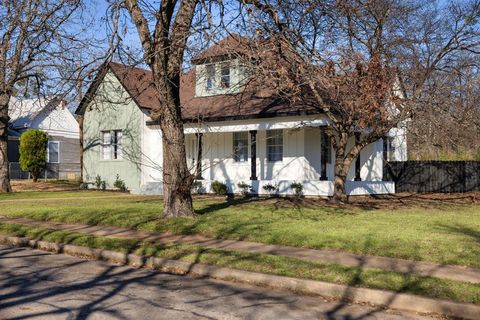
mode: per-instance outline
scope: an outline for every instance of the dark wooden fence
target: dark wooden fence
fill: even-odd
[[[453,192],[461,192],[480,191],[480,161],[406,161],[402,162],[388,162],[384,169],[384,180],[395,182],[395,188],[396,192],[412,192],[416,193],[429,192],[442,192],[446,193]]]

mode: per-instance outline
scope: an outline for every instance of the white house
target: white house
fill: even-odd
[[[53,178],[73,179],[80,176],[80,150],[79,127],[78,122],[63,100],[54,98],[52,99],[20,99],[12,98],[9,105],[9,130],[8,153],[10,165],[10,175],[12,179],[27,178],[29,174],[21,171],[19,163],[19,138],[22,133],[29,129],[38,129],[44,131],[48,134],[47,157],[47,164],[46,169],[41,175],[42,177]]]
[[[193,66],[181,79],[181,101],[186,139],[187,161],[193,173],[198,168],[201,173],[196,179],[201,182],[204,191],[209,192],[211,183],[216,180],[225,183],[231,193],[239,192],[238,183],[244,182],[252,186],[254,193],[266,194],[265,185],[276,186],[279,194],[291,194],[294,190],[290,186],[292,182],[303,183],[303,194],[325,196],[333,194],[334,169],[333,165],[334,151],[323,137],[323,131],[329,124],[328,118],[316,109],[282,104],[269,96],[255,95],[247,96],[241,89],[246,72],[239,62],[221,47],[231,47],[236,38],[229,37],[192,59]],[[112,63],[103,66],[76,112],[84,117],[84,179],[91,182],[98,176],[105,180],[108,186],[112,186],[117,176],[126,182],[129,189],[136,193],[149,194],[162,194],[162,134],[158,124],[151,120],[149,112],[159,104],[152,87],[150,71]],[[367,146],[349,172],[346,192],[352,195],[394,193],[394,182],[382,181],[384,160],[406,160],[406,137],[404,128],[395,128],[387,137]]]

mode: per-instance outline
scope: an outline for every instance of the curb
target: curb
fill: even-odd
[[[298,293],[318,295],[348,302],[352,301],[377,305],[395,309],[421,313],[434,313],[474,320],[480,315],[480,305],[429,298],[414,295],[382,290],[351,287],[339,284],[252,272],[226,268],[197,263],[190,263],[185,261],[141,256],[119,252],[65,244],[61,244],[25,238],[8,236],[0,234],[0,243],[32,248],[84,258],[89,258],[138,267],[145,267],[178,274],[189,274],[229,281],[234,281],[292,291]]]

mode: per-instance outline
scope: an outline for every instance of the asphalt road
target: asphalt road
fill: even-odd
[[[380,310],[369,306],[351,305],[328,301],[320,297],[302,296],[291,293],[252,286],[189,276],[179,276],[141,269],[119,266],[97,261],[88,261],[64,255],[51,254],[41,251],[3,246],[0,245],[0,319],[176,319],[348,319],[433,319],[414,314],[388,310]]]

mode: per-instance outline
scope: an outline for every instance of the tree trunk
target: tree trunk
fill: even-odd
[[[352,136],[345,132],[340,134],[340,138],[336,145],[335,156],[335,163],[334,172],[335,176],[334,187],[334,192],[333,196],[332,201],[338,203],[343,203],[348,202],[348,197],[346,191],[346,182],[348,173],[353,162],[360,153],[364,146],[364,144],[360,144],[356,141],[354,146],[347,152],[347,148],[348,138]]]
[[[338,203],[342,203],[347,202],[348,198],[346,192],[346,181],[351,162],[347,159],[345,159],[345,153],[344,148],[341,147],[336,149],[335,156],[335,160],[334,173],[335,177],[334,182],[334,191],[332,201]]]
[[[163,152],[163,182],[164,206],[163,217],[188,217],[195,216],[192,200],[191,191],[191,187],[194,181],[194,175],[190,173],[187,164],[186,159],[185,138],[183,130],[183,124],[180,111],[180,104],[179,87],[174,85],[176,79],[166,82],[164,77],[160,76],[163,81],[156,81],[159,91],[161,95],[160,99],[162,108],[156,117],[160,122],[162,132]]]
[[[338,135],[338,139],[333,141],[335,141],[335,148],[334,183],[334,191],[333,196],[331,200],[336,203],[342,203],[347,202],[348,198],[346,192],[346,181],[348,173],[351,163],[351,158],[347,157],[346,150],[349,136],[347,132],[343,132]]]
[[[32,177],[34,183],[38,182],[38,174],[36,173],[32,173],[34,172],[31,173]]]
[[[9,166],[7,149],[8,143],[8,123],[9,119],[8,114],[8,106],[10,98],[8,95],[4,94],[0,96],[0,193],[12,191],[10,183],[9,170]]]

